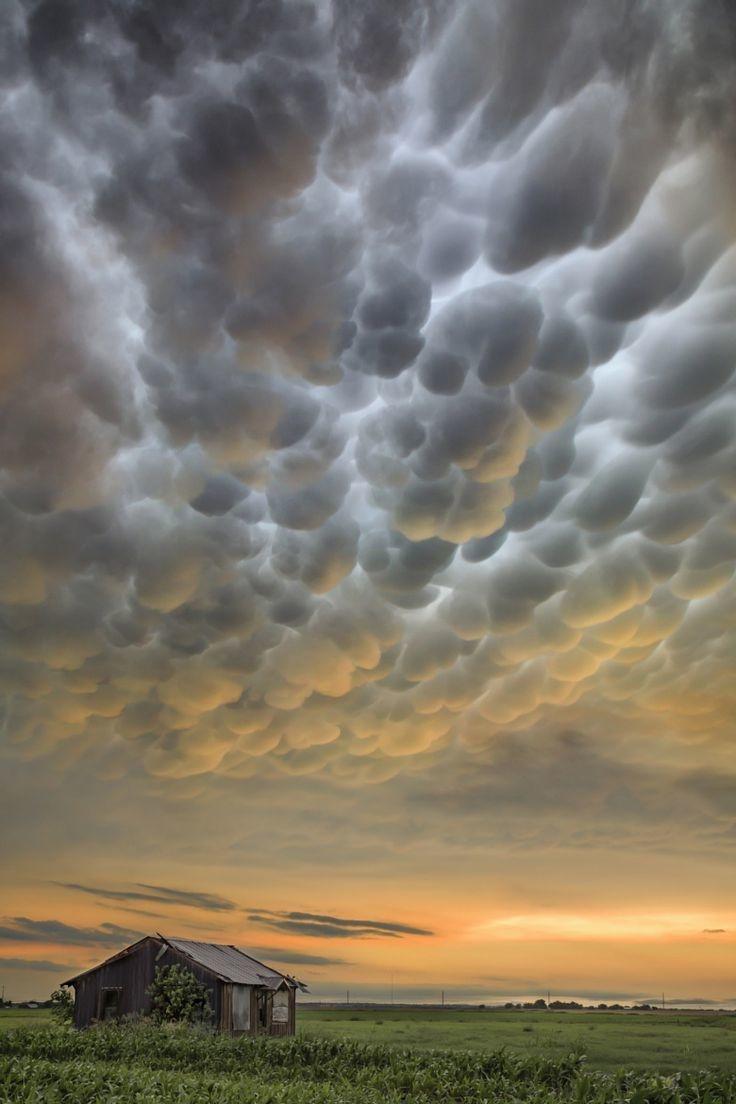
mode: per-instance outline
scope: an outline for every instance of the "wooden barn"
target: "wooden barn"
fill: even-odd
[[[214,1023],[218,1030],[235,1034],[293,1035],[295,1031],[296,988],[306,988],[293,978],[263,964],[235,946],[170,938],[158,934],[146,937],[64,983],[75,989],[74,1024],[81,1029],[95,1022],[119,1018],[128,1014],[147,1014],[152,1006],[146,991],[153,981],[156,966],[186,966],[209,991],[209,1002],[214,1012]]]

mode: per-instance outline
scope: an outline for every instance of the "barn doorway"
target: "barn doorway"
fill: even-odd
[[[268,1032],[270,1025],[270,993],[266,990],[260,990],[257,995],[258,1032]]]
[[[233,984],[232,991],[232,1030],[237,1033],[246,1032],[250,1031],[250,1011],[251,989],[249,986],[238,984]]]

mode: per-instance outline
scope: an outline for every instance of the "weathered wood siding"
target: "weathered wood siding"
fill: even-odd
[[[151,1003],[146,991],[153,980],[156,966],[182,965],[189,969],[208,990],[210,1003],[214,1011],[214,1022],[220,1027],[222,985],[213,975],[191,959],[154,939],[147,939],[119,960],[101,966],[78,980],[75,987],[75,1007],[74,1022],[77,1027],[86,1027],[99,1018],[103,988],[118,988],[122,989],[119,1007],[120,1015],[150,1013]],[[157,957],[163,945],[166,949]]]
[[[288,1036],[295,1036],[296,1026],[296,990],[290,987],[288,991],[282,990],[279,992],[284,992],[287,997],[287,1003],[286,1008],[287,1012],[286,1019],[282,1022],[272,1018],[270,1033],[273,1035]]]
[[[145,940],[124,957],[102,966],[79,979],[75,986],[75,1007],[74,1022],[77,1027],[86,1027],[99,1017],[102,991],[105,988],[118,987],[122,989],[120,1004],[120,1015],[150,1011],[150,1002],[145,992],[153,977],[153,962],[160,945],[151,940]]]
[[[146,993],[154,978],[156,967],[178,965],[189,969],[207,989],[216,1027],[222,1031],[254,1034],[291,1035],[295,1034],[296,994],[293,988],[279,990],[275,993],[253,987],[225,983],[200,964],[154,937],[142,941],[129,952],[79,978],[75,985],[75,1026],[82,1028],[87,1027],[100,1018],[103,990],[120,989],[119,1016],[150,1013],[152,1003]],[[259,1006],[262,1002],[267,1022],[260,1024]],[[234,989],[238,990],[234,1006]],[[241,1026],[249,1020],[247,1028]]]
[[[285,1036],[293,1033],[293,1027],[292,1006],[294,1002],[294,990],[283,987],[274,992],[271,999],[270,1012],[270,1034],[276,1036]]]

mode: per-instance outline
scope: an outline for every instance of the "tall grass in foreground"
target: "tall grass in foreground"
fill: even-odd
[[[580,1054],[560,1060],[516,1055],[503,1051],[485,1054],[461,1052],[417,1051],[337,1040],[301,1038],[282,1040],[235,1039],[188,1030],[169,1030],[143,1025],[110,1025],[82,1032],[61,1028],[11,1031],[0,1037],[0,1104],[40,1102],[51,1104],[143,1104],[351,1104],[563,1104],[736,1104],[736,1076],[707,1072],[669,1076],[623,1072],[612,1074],[588,1071]]]

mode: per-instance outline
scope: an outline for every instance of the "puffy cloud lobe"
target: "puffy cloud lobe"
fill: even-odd
[[[648,313],[677,289],[684,275],[684,268],[678,243],[664,231],[658,232],[636,233],[636,227],[613,247],[597,275],[593,292],[597,315],[615,322],[627,322]]]
[[[514,272],[531,266],[550,255],[564,253],[583,243],[598,213],[607,172],[610,166],[614,143],[614,130],[618,107],[616,96],[604,86],[593,83],[584,89],[570,105],[554,109],[540,125],[514,159],[507,172],[502,174],[491,194],[490,215],[486,238],[486,254],[492,267],[499,272]]]
[[[644,459],[636,457],[628,457],[624,460],[612,463],[599,471],[580,494],[575,504],[575,515],[579,525],[586,530],[603,530],[616,528],[629,516],[641,497],[648,477],[650,464]]]
[[[507,727],[522,731],[557,713],[648,722],[672,734],[714,734],[733,705],[725,668],[733,635],[735,286],[727,126],[718,115],[734,83],[726,28],[699,4],[683,4],[681,24],[637,3],[618,21],[605,4],[551,3],[541,27],[534,2],[460,3],[230,3],[206,17],[198,3],[109,5],[30,2],[9,7],[1,132],[8,156],[0,184],[0,622],[0,684],[11,696],[3,724],[15,755],[52,757],[64,768],[87,756],[110,778],[142,768],[171,788],[196,775],[280,777],[319,773],[360,785],[431,767],[452,740],[479,754]],[[710,64],[693,66],[695,43]]]

